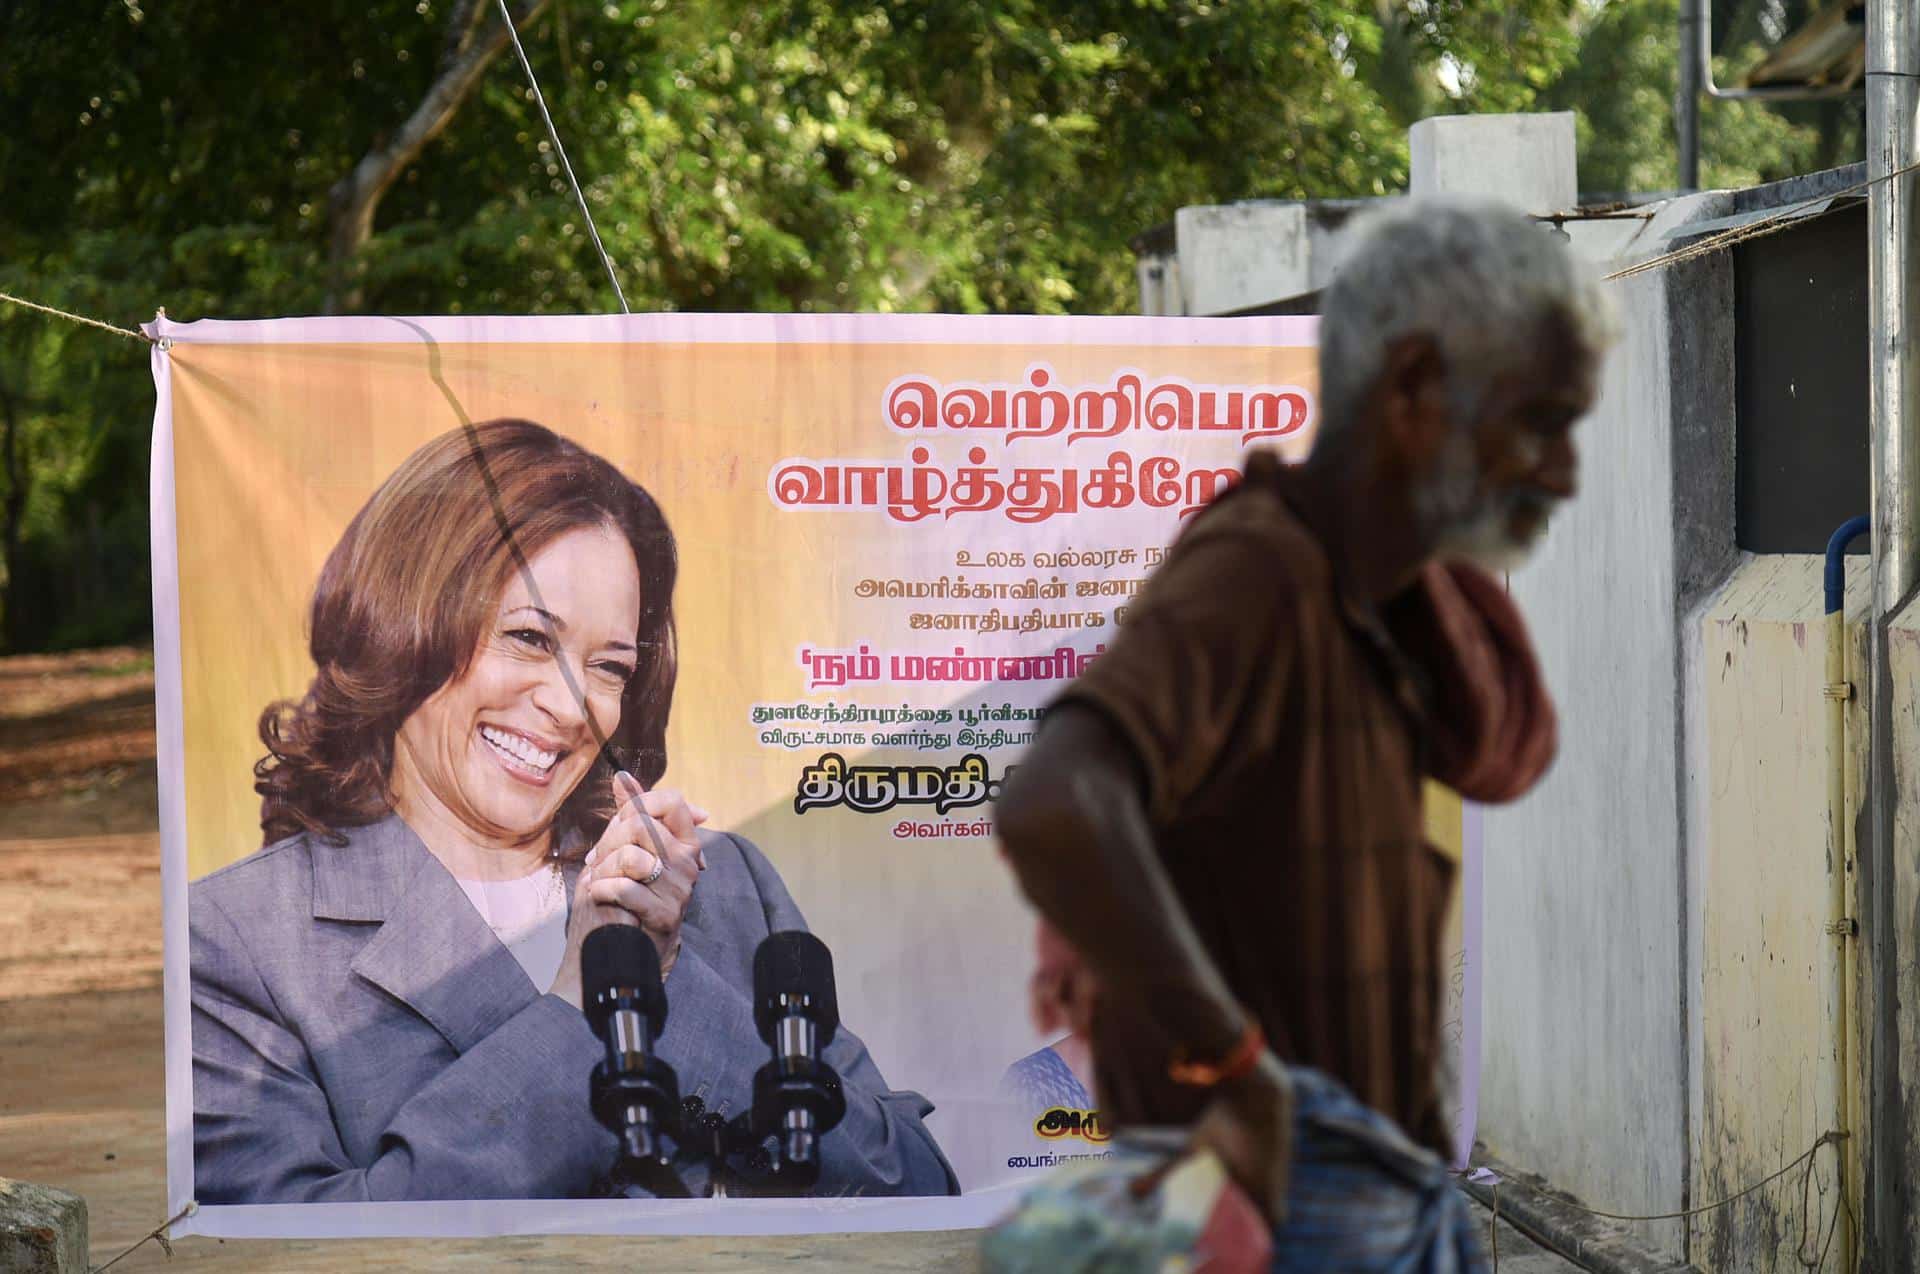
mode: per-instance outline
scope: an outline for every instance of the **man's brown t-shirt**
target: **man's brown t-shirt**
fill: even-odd
[[[1283,498],[1291,473],[1244,486],[1198,516],[1142,591],[1112,647],[1057,702],[1091,706],[1122,732],[1140,761],[1158,853],[1194,925],[1238,1000],[1257,1016],[1278,1057],[1327,1072],[1419,1140],[1444,1153],[1448,1137],[1439,1091],[1442,931],[1453,885],[1453,862],[1426,843],[1423,828],[1420,672],[1397,651],[1385,626],[1342,598],[1327,553]],[[1189,1122],[1204,1096],[1165,1077],[1172,1042],[1118,997],[1102,996],[1094,1009],[1093,1042],[1103,1112],[1118,1125]]]

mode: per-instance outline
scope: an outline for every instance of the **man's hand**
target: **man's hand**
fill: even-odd
[[[1192,1146],[1211,1150],[1270,1223],[1276,1226],[1285,1220],[1291,1168],[1294,1102],[1290,1077],[1275,1056],[1268,1050],[1248,1075],[1221,1083],[1195,1125]]]
[[[1132,745],[1099,713],[1071,704],[1050,713],[1014,776],[1007,779],[994,813],[1001,843],[1027,897],[1077,955],[1102,1002],[1152,1023],[1160,1035],[1206,1057],[1227,1057],[1245,1037],[1249,1017],[1210,958],[1156,852],[1143,794],[1144,783]],[[1194,1144],[1214,1152],[1260,1211],[1276,1223],[1285,1213],[1293,1106],[1288,1075],[1271,1053],[1264,1051],[1252,1072],[1217,1086],[1194,1129]]]

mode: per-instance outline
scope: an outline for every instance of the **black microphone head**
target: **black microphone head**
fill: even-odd
[[[645,932],[634,925],[605,924],[588,934],[581,949],[582,1005],[597,1034],[604,1036],[607,1016],[614,1010],[616,996],[629,995],[633,1006],[647,1018],[651,1034],[659,1036],[666,1018],[667,1006],[657,951]]]
[[[765,1041],[772,1045],[776,1021],[789,1013],[780,1004],[781,996],[805,997],[810,1005],[805,1014],[814,1022],[818,1046],[823,1049],[832,1039],[839,1023],[832,957],[824,942],[807,931],[775,932],[762,942],[755,953],[753,973],[756,1026]]]

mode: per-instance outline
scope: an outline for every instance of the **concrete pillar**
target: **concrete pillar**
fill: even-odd
[[[1306,207],[1298,203],[1245,203],[1228,205],[1183,207],[1175,213],[1175,235],[1178,281],[1186,315],[1219,315],[1306,293],[1313,288]]]
[[[75,1194],[39,1185],[0,1178],[0,1270],[15,1274],[86,1274],[88,1266],[88,1225],[85,1201]]]
[[[1525,212],[1540,215],[1572,210],[1578,200],[1575,118],[1572,112],[1532,114],[1435,116],[1416,122],[1409,131],[1411,193],[1416,196],[1442,194],[1479,195],[1504,199]]]

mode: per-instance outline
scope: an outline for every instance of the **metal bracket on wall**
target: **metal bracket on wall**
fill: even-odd
[[[1698,38],[1695,46],[1700,89],[1709,97],[1722,100],[1763,100],[1786,101],[1824,100],[1864,95],[1864,85],[1860,83],[1843,84],[1781,84],[1756,87],[1720,88],[1713,78],[1711,0],[1692,0],[1690,11],[1683,11],[1682,24],[1692,23],[1698,25]]]
[[[1714,81],[1712,62],[1711,0],[1682,0],[1679,19],[1680,39],[1679,91],[1675,119],[1679,185],[1685,190],[1698,190],[1701,142],[1699,125],[1702,96],[1720,100],[1762,100],[1785,101],[1824,100],[1864,95],[1863,84],[1775,84],[1756,87],[1722,88]]]

